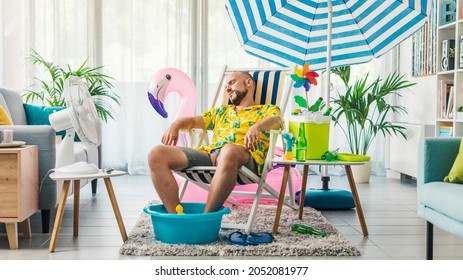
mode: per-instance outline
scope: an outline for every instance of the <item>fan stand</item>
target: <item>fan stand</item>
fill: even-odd
[[[58,168],[72,164],[75,162],[74,153],[74,144],[75,130],[72,128],[66,130],[66,134],[60,145],[57,156],[55,168]]]
[[[350,191],[339,189],[330,189],[328,185],[330,178],[327,174],[327,166],[322,166],[322,174],[321,178],[322,184],[322,189],[310,188],[306,191],[304,202],[304,206],[309,206],[316,209],[331,210],[339,210],[355,208],[355,205],[352,194]],[[300,191],[296,192],[296,197],[300,197]]]
[[[56,161],[55,168],[55,172],[60,173],[64,173],[68,175],[81,175],[94,174],[98,172],[98,168],[92,164],[83,161],[75,162],[74,153],[74,140],[76,133],[73,128],[68,128],[70,129],[66,129],[66,134],[60,145],[57,156]]]

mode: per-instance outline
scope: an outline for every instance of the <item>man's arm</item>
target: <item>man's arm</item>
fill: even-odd
[[[256,123],[252,126],[257,126],[257,128],[261,131],[267,131],[271,129],[279,129],[283,126],[281,118],[278,116],[271,116],[269,117],[264,119],[259,122]]]
[[[176,145],[177,141],[178,141],[179,131],[184,130],[188,130],[192,128],[196,128],[205,129],[203,117],[200,114],[199,116],[189,117],[184,117],[176,119],[167,129],[163,135],[162,139],[162,143],[166,145]]]
[[[270,116],[256,123],[252,126],[250,128],[246,134],[244,138],[244,147],[248,150],[255,150],[258,145],[259,145],[260,141],[260,131],[266,131],[272,129],[278,129],[282,128],[283,124],[281,118],[278,116]]]

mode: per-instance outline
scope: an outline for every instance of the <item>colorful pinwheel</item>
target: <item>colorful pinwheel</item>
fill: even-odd
[[[310,71],[309,67],[309,63],[305,63],[302,69],[299,69],[296,65],[294,68],[294,74],[291,75],[291,77],[295,82],[294,87],[298,88],[302,86],[303,86],[307,93],[310,89],[311,85],[316,85],[318,84],[316,79],[319,75],[315,72],[314,71]]]
[[[291,75],[292,80],[295,82],[294,85],[295,88],[299,88],[303,86],[305,90],[306,98],[305,100],[303,97],[297,95],[294,97],[297,104],[303,108],[309,109],[308,98],[308,92],[310,89],[311,85],[318,85],[316,77],[320,76],[315,71],[310,71],[309,66],[310,66],[307,62],[300,70],[296,65],[294,68],[294,74]]]

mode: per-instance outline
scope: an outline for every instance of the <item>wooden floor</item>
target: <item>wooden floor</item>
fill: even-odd
[[[359,222],[355,210],[331,211],[322,211],[323,215],[356,246],[361,250],[362,255],[358,257],[332,257],[326,259],[355,259],[362,260],[421,259],[425,259],[425,222],[416,216],[416,182],[412,180],[401,180],[373,176],[369,184],[358,184],[358,189],[370,235],[366,239],[362,236]],[[51,234],[41,234],[40,214],[31,217],[32,239],[26,239],[20,233],[18,250],[10,250],[3,225],[0,226],[0,260],[84,260],[151,259],[151,257],[133,257],[120,255],[119,250],[122,240],[103,181],[99,181],[97,194],[92,196],[89,184],[81,190],[80,237],[74,238],[72,234],[72,197],[68,200],[60,234],[55,253],[49,253],[48,249],[50,242]],[[129,232],[140,215],[145,204],[150,200],[158,198],[148,176],[125,176],[112,179],[113,184],[127,232]],[[454,259],[463,260],[463,239],[455,237],[435,228],[435,244],[434,251],[435,259]],[[331,176],[330,187],[347,189],[347,181],[345,176]],[[320,187],[320,176],[309,176],[309,187]],[[313,257],[308,259],[323,259],[327,257]]]

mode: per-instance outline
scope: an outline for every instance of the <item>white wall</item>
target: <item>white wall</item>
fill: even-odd
[[[419,127],[412,124],[429,125],[435,125],[436,109],[436,100],[437,80],[436,75],[432,75],[416,77],[412,77],[412,38],[410,38],[399,45],[399,71],[409,81],[416,83],[416,85],[401,92],[403,96],[399,103],[407,108],[408,114],[397,117],[396,121],[405,122],[413,125],[404,125],[407,129],[407,139],[406,143],[401,137],[392,137],[387,140],[391,143],[387,147],[388,151],[386,157],[387,177],[400,178],[400,173],[415,177],[417,176],[417,157],[418,149],[417,145],[422,137],[434,135],[434,129],[427,127],[422,130]],[[409,129],[415,127],[414,131]]]
[[[436,75],[432,75],[417,77],[411,77],[412,69],[412,37],[400,44],[400,54],[399,69],[401,74],[404,74],[406,79],[418,84],[408,90],[403,91],[402,105],[406,107],[408,111],[408,115],[403,116],[402,115],[398,121],[408,122],[409,123],[435,125],[436,109],[436,98],[437,80]]]

